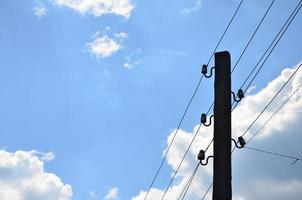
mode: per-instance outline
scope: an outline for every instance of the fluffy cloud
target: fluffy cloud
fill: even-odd
[[[118,198],[118,188],[116,187],[114,187],[110,189],[104,198],[106,200],[114,200]]]
[[[36,5],[33,9],[34,15],[35,15],[40,18],[41,18],[46,15],[46,8],[42,2],[38,1],[37,0]]]
[[[91,42],[86,44],[90,53],[94,55],[98,58],[105,58],[109,57],[114,53],[118,51],[123,47],[122,44],[127,36],[127,34],[125,33],[119,33],[115,34],[115,38],[111,38],[107,35],[99,36],[99,32],[98,32],[93,36],[94,40]]]
[[[54,157],[52,153],[45,154],[41,152],[33,151],[17,151],[13,153],[2,150],[0,150],[0,200],[42,200],[67,200],[71,199],[72,194],[72,190],[71,186],[62,182],[61,179],[54,174],[45,172],[44,168],[44,164],[42,160],[52,160]]]
[[[90,13],[96,17],[106,14],[113,14],[122,16],[126,18],[130,17],[133,6],[130,1],[131,0],[53,0],[55,3],[61,6],[65,6],[75,10],[83,14],[86,13]]]
[[[203,1],[204,0],[196,0],[195,4],[191,7],[186,8],[182,9],[182,13],[185,14],[190,14],[195,12],[201,9]]]
[[[295,69],[287,68],[282,71],[281,75],[271,82],[264,88],[258,92],[252,95],[247,95],[233,113],[232,127],[233,131],[233,137],[240,136],[247,128],[265,106],[292,74]],[[282,182],[278,180],[271,182],[258,178],[258,182],[251,183],[246,181],[240,185],[240,189],[235,194],[237,200],[247,200],[251,199],[251,194],[244,193],[244,187],[247,191],[249,186],[253,186],[253,197],[258,197],[253,199],[273,199],[280,200],[288,196],[293,197],[289,199],[298,199],[302,196],[299,188],[301,188],[302,178],[295,180],[290,179]],[[255,141],[263,141],[276,136],[281,133],[288,135],[298,133],[301,128],[297,128],[300,124],[298,115],[301,114],[302,104],[302,95],[301,90],[288,102],[285,108],[280,111],[259,136],[255,138]],[[213,127],[202,127],[185,159],[176,179],[167,194],[165,199],[177,199],[197,163],[196,156],[201,148],[205,149],[213,137]],[[297,88],[302,84],[302,70],[300,70],[279,95],[275,100],[273,104],[268,108],[254,125],[252,129],[246,134],[245,139],[249,139],[254,132],[271,116],[279,105]],[[198,124],[191,133],[180,129],[167,157],[167,163],[172,169],[172,174],[174,173],[183,155],[199,125]],[[205,192],[212,179],[212,160],[210,164],[199,170],[189,191],[186,199],[199,199]],[[163,195],[163,190],[159,188],[152,188],[148,199],[155,200],[159,199]],[[131,200],[141,200],[145,198],[146,191],[141,191]],[[266,190],[266,186],[270,187],[273,194],[265,194],[266,198],[262,198]],[[173,129],[167,140],[167,146],[171,141],[175,131]],[[212,145],[207,154],[212,155],[213,150]],[[212,199],[210,192],[206,199]],[[270,174],[273,176],[278,176],[278,174]]]

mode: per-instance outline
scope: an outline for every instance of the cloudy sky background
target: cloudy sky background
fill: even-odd
[[[184,1],[176,0],[147,2],[138,0],[25,0],[1,0],[0,5],[0,99],[1,140],[0,147],[0,199],[29,200],[43,199],[50,200],[103,200],[142,200],[189,99],[200,77],[200,66],[206,62],[239,2],[238,0],[209,1],[193,0]],[[265,155],[244,148],[233,153],[233,195],[235,200],[268,199],[300,199],[302,184],[301,161],[291,166],[293,160]],[[258,114],[301,63],[302,42],[300,21],[302,17],[299,13],[258,76],[249,92],[233,113],[233,137],[240,136]],[[301,136],[302,89],[297,92],[280,112],[252,142],[250,146],[294,156],[302,157]],[[213,99],[213,80],[206,79],[202,84],[191,106],[164,166],[150,193],[149,199],[158,200],[162,194],[197,128],[200,114],[206,112]],[[232,89],[236,91],[299,1],[276,1],[232,77]],[[234,64],[271,1],[244,1],[228,33],[217,50],[229,50]],[[213,128],[202,127],[166,199],[175,199],[181,191],[197,163],[196,156],[199,150],[206,147],[212,137]],[[249,138],[302,82],[302,68],[245,136]],[[188,193],[187,199],[197,199],[202,196],[212,180],[212,161],[205,167],[200,167]]]

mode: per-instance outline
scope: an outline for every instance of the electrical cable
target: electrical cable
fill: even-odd
[[[298,66],[294,72],[289,78],[282,86],[274,96],[269,102],[263,109],[250,125],[244,132],[242,135],[242,137],[244,136],[255,123],[259,118],[271,104],[274,100],[280,93],[293,77],[298,71],[302,65],[302,64]]]
[[[301,158],[287,155],[274,152],[265,150],[252,147],[246,146],[245,145],[245,149],[247,149],[263,153],[272,155],[280,157],[294,159],[294,163],[295,163],[300,160],[302,160]]]
[[[256,118],[246,131],[244,133],[242,136],[244,136],[246,133],[251,127],[259,118],[260,116],[276,97],[286,85],[296,73],[302,65],[302,64],[300,64],[295,71],[290,77],[284,84],[280,89],[275,95],[270,102],[265,108]],[[289,98],[290,98],[297,92],[299,88],[301,88],[302,85],[300,85],[288,98],[285,102],[288,102]],[[213,186],[213,182],[212,182],[208,189],[203,197],[203,199],[205,198],[209,191],[212,187]],[[276,110],[279,112],[279,110],[287,103],[283,103],[280,108]],[[231,152],[232,154],[236,148],[234,146]],[[262,126],[257,132],[257,133],[261,131],[260,130],[265,126]],[[298,161],[296,159],[296,161],[294,163]],[[269,122],[264,123],[266,124]],[[247,144],[249,142],[248,140]],[[274,115],[277,113],[273,114]]]
[[[151,188],[152,188],[157,177],[162,167],[173,142],[176,136],[177,135],[181,125],[193,100],[201,84],[202,80],[204,76],[202,75],[189,101],[189,102],[186,107],[185,112],[184,112],[176,130],[168,147],[158,169],[155,174],[150,185],[146,194],[144,198],[144,200],[146,200],[150,192]],[[220,38],[211,55],[207,64],[208,66],[213,56],[224,37],[229,28],[238,12],[243,2],[243,0],[241,0],[241,1],[237,7],[237,8],[228,24]]]
[[[255,79],[271,54],[276,47],[279,42],[285,33],[292,22],[295,18],[301,8],[302,4],[301,5],[302,1],[299,1],[299,2],[289,17],[279,31],[262,56],[249,74],[248,76],[240,87],[241,89],[244,86],[254,72],[260,63],[267,53],[269,53],[268,54],[261,65],[244,91],[244,93],[248,90],[252,83]],[[238,102],[237,101],[235,105],[232,110],[234,110],[237,106],[240,103]],[[233,105],[235,102],[233,102],[232,107]],[[276,44],[275,42],[276,40]],[[269,51],[270,49],[270,53]]]
[[[232,74],[234,70],[235,70],[239,63],[241,59],[245,53],[247,49],[252,41],[254,37],[258,31],[263,22],[270,10],[275,1],[276,0],[272,0],[272,1],[269,6],[265,13],[261,19],[253,33],[243,50],[236,62],[231,71],[231,75]],[[210,107],[210,109],[214,106],[214,102],[213,101]]]
[[[213,181],[208,188],[202,199],[203,200],[204,200],[209,192],[213,185]]]
[[[264,15],[260,21],[252,35],[249,40],[241,54],[237,60],[231,71],[231,73],[235,70],[241,59],[245,53],[247,49],[252,41],[254,37],[258,31],[258,30],[262,24],[267,15],[275,1],[276,0],[272,0],[272,1],[269,6]]]
[[[180,199],[182,200],[184,199],[191,184],[194,178],[199,166],[200,166],[200,161],[195,168],[189,179],[184,188],[177,199],[180,200]]]
[[[199,131],[201,125],[200,125],[197,130],[197,131],[192,140],[189,147],[185,153],[185,155],[181,161],[180,164],[174,174],[164,194],[161,199],[163,200],[166,194],[174,179],[186,155],[187,154],[190,147],[195,139],[196,136]],[[238,11],[241,5],[243,0],[242,0],[239,5],[236,11],[227,27],[227,28],[223,34],[221,39],[219,41],[209,60],[207,65],[208,65],[213,56],[221,41],[225,34],[227,29],[228,29],[231,22]],[[252,36],[252,37],[248,43],[248,44],[244,51],[245,53],[245,51],[248,46],[250,42],[253,38],[260,26],[268,12],[268,11],[265,14],[264,18],[261,21],[259,26],[257,26],[256,30]],[[289,26],[289,24],[283,33],[273,48],[274,49],[276,45],[280,40],[283,35]],[[275,0],[273,0],[268,9],[269,10],[271,7],[274,1]],[[297,13],[296,13],[292,20],[291,19],[290,24],[295,17]],[[152,186],[151,186],[146,196],[146,198],[148,194]],[[173,141],[176,135],[175,133],[174,136],[172,140]],[[209,147],[212,142],[214,141],[212,140],[209,145]],[[238,60],[240,60],[242,56],[241,57],[240,56]],[[212,104],[210,108],[214,105]],[[168,150],[170,146],[171,145],[169,145]],[[301,8],[300,6],[299,10]],[[270,54],[272,52],[271,50]],[[267,59],[269,57],[268,55]],[[264,61],[263,65],[265,63]],[[201,82],[200,80],[199,84]],[[193,93],[196,94],[196,93],[197,92]],[[194,94],[193,98],[195,96]],[[169,143],[172,144],[172,143],[173,142]],[[232,72],[234,69],[233,67],[233,69]],[[198,89],[199,85],[197,88]],[[195,91],[197,91],[196,89]],[[153,183],[152,184],[153,186]]]
[[[250,141],[260,133],[264,128],[279,112],[289,101],[292,97],[293,96],[295,95],[302,86],[302,83],[300,86],[296,88],[292,94],[287,97],[287,98],[278,108],[268,119],[256,132],[248,141],[247,139],[247,144],[251,142]]]

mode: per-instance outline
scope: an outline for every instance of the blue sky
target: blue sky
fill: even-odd
[[[61,178],[62,182],[71,186],[74,200],[93,199],[104,199],[110,189],[117,188],[117,199],[130,199],[138,195],[140,191],[147,189],[162,158],[162,153],[166,147],[167,138],[177,126],[183,111],[200,77],[200,66],[206,62],[239,2],[238,0],[190,0],[186,1],[174,0],[163,1],[117,0],[94,0],[70,1],[65,0],[37,1],[0,0],[0,121],[1,148],[6,152],[28,151],[52,152],[56,158],[50,162],[44,161],[44,170]],[[254,84],[255,88],[251,93],[251,98],[261,96],[261,91],[265,91],[268,81],[282,79],[281,70],[295,66],[301,62],[302,38],[301,14],[299,13],[267,62]],[[276,1],[232,77],[232,88],[236,91],[298,2],[294,1]],[[234,64],[270,3],[268,0],[259,1],[244,1],[238,14],[218,49],[230,51]],[[258,158],[255,153],[250,159],[244,159],[244,164],[239,161],[242,157],[238,153],[234,159],[234,192],[240,196],[242,188],[238,187],[244,179],[236,177],[244,176],[244,170],[248,170],[257,177],[287,181],[294,177],[299,184],[302,180],[301,163],[291,168],[286,162],[280,171],[274,170],[274,166],[279,165],[280,159],[271,160],[260,166],[250,162]],[[202,84],[183,123],[181,128],[189,134],[198,123],[200,114],[207,110],[213,98],[213,80],[206,80]],[[302,147],[291,143],[295,140],[302,141],[302,136],[294,133],[290,137],[274,136],[274,132],[287,130],[281,128],[276,130],[272,128],[268,137],[260,141],[265,148],[301,155]],[[166,164],[155,186],[161,190],[167,183],[173,168],[173,156],[170,162]],[[298,107],[293,110],[298,112],[302,107],[302,100],[296,99]],[[97,7],[99,2],[106,2],[110,5]],[[290,125],[297,131],[299,122]],[[30,153],[31,156],[41,159],[37,153]],[[242,112],[250,113],[244,109],[246,104],[241,105]],[[264,105],[262,98],[254,102]]]

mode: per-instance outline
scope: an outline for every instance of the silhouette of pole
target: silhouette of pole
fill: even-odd
[[[215,79],[214,86],[215,90],[214,94],[215,99],[214,108],[214,162],[213,167],[214,171],[213,182],[213,200],[232,200],[231,170],[231,64],[230,53],[226,51],[215,53]]]

